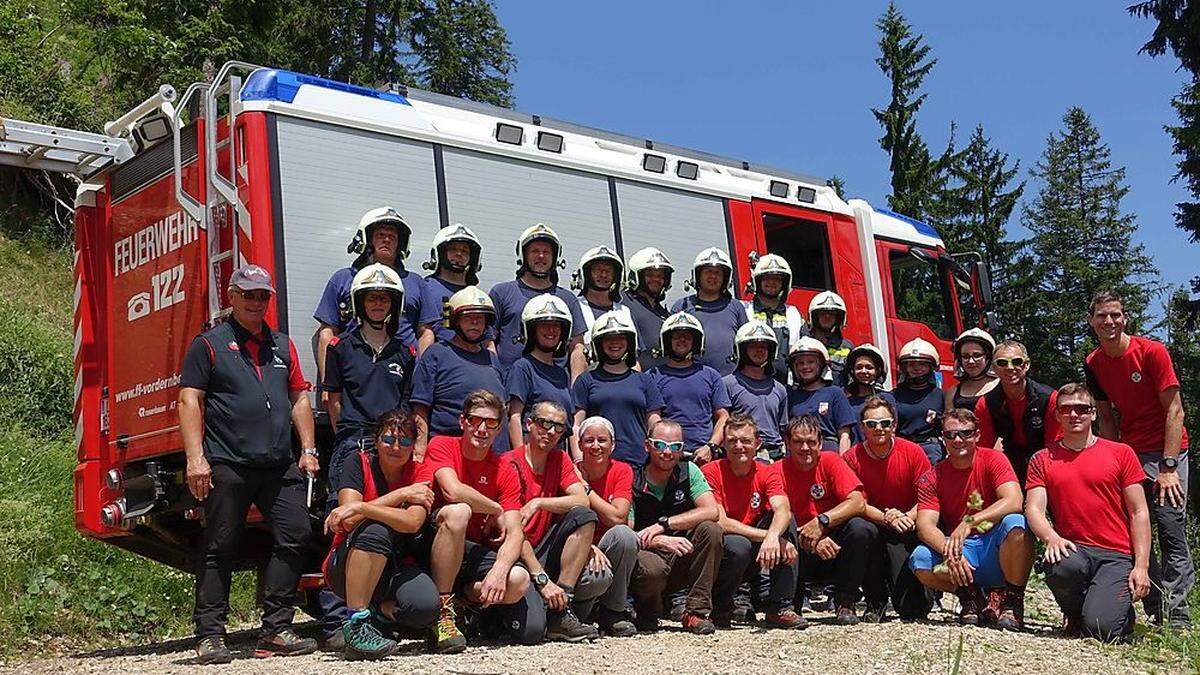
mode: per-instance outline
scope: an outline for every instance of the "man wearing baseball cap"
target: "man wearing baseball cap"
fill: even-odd
[[[181,434],[187,460],[186,479],[188,489],[204,508],[203,556],[197,572],[194,616],[199,663],[228,663],[232,658],[224,639],[232,570],[249,507],[255,505],[269,524],[274,543],[263,579],[263,630],[254,656],[309,654],[318,647],[314,640],[300,637],[291,629],[296,588],[304,557],[304,541],[311,532],[305,505],[306,476],[318,470],[312,413],[306,391],[311,387],[301,373],[295,347],[287,336],[268,327],[263,319],[274,292],[270,274],[258,265],[248,265],[233,272],[228,289],[230,318],[194,338],[183,360],[178,407]],[[303,449],[298,460],[291,449],[293,424]]]

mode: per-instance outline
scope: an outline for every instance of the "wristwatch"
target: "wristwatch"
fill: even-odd
[[[818,514],[816,518],[821,527],[827,529],[830,525],[830,519],[827,514],[823,513]]]
[[[1177,457],[1163,457],[1160,462],[1160,470],[1175,471],[1178,467],[1179,463]]]
[[[550,582],[549,576],[543,571],[533,575],[532,580],[536,588],[540,590]]]
[[[661,527],[664,532],[670,532],[671,530],[669,523],[669,516],[662,516],[657,519],[657,524]]]
[[[314,456],[314,457],[318,456],[318,450],[315,448],[304,448],[302,451],[302,455]]]

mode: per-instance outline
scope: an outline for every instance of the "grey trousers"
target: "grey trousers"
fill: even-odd
[[[586,622],[597,604],[617,613],[629,612],[628,599],[629,584],[637,558],[639,546],[636,534],[627,525],[616,525],[603,534],[597,546],[609,560],[611,567],[596,573],[585,567],[575,593],[575,613]]]
[[[1078,549],[1060,562],[1046,565],[1045,580],[1065,616],[1080,622],[1087,636],[1106,642],[1113,642],[1124,639],[1133,632],[1135,616],[1127,580],[1133,567],[1132,555],[1097,547],[1078,545]]]
[[[1158,451],[1137,453],[1147,477],[1144,485],[1147,502],[1149,506],[1152,537],[1157,533],[1159,554],[1152,549],[1150,563],[1151,591],[1143,601],[1146,614],[1163,617],[1170,625],[1185,626],[1190,624],[1187,598],[1195,580],[1195,573],[1186,535],[1187,507],[1187,495],[1189,476],[1188,456],[1185,451],[1179,455],[1177,472],[1185,494],[1182,507],[1157,504],[1154,482],[1158,474],[1162,453]]]

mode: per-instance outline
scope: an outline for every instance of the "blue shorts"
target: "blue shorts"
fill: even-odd
[[[1015,529],[1027,529],[1023,514],[1016,513],[1005,516],[1002,521],[984,534],[967,538],[963,544],[963,556],[972,567],[975,584],[981,588],[994,588],[1003,587],[1005,583],[999,560],[999,548],[1009,532]],[[924,544],[920,544],[911,554],[908,564],[913,571],[930,570],[942,562],[942,556]]]

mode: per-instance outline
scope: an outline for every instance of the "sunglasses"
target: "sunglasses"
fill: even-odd
[[[400,437],[389,433],[379,437],[379,442],[385,445],[392,446],[398,444],[404,447],[409,447],[414,445],[416,439],[409,437]]]
[[[245,291],[237,288],[237,293],[245,299],[249,301],[262,302],[268,302],[271,298],[271,292],[263,290],[253,291]]]
[[[1006,358],[998,358],[994,360],[995,365],[1004,368],[1011,366],[1015,368],[1018,368],[1024,365],[1029,361],[1022,357],[1015,357],[1010,359]]]
[[[541,417],[530,417],[530,420],[544,430],[551,432],[559,433],[565,430],[566,426],[565,422],[558,422]]]
[[[683,441],[669,442],[658,439],[652,438],[649,440],[652,447],[659,452],[668,451],[672,453],[682,452],[684,445]]]
[[[488,418],[471,414],[469,414],[464,417],[469,427],[477,427],[482,424],[489,430],[494,430],[499,428],[501,424],[500,418]]]
[[[1073,414],[1079,416],[1086,416],[1092,414],[1095,409],[1093,405],[1087,404],[1067,404],[1063,405],[1059,405],[1058,408],[1064,415],[1069,415]]]
[[[871,429],[881,428],[886,430],[891,428],[894,424],[894,420],[889,418],[884,418],[882,419],[874,419],[864,420],[862,423]]]
[[[969,430],[946,431],[942,433],[943,438],[947,440],[956,440],[954,439],[964,440],[968,439],[975,435],[977,431],[976,429],[967,429]]]

